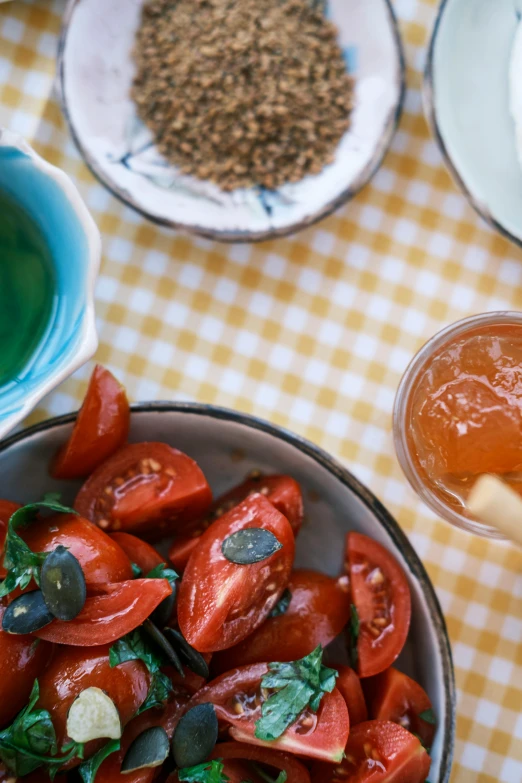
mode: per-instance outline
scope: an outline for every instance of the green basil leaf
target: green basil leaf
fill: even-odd
[[[140,660],[144,663],[152,676],[147,697],[137,713],[139,714],[151,708],[164,705],[172,689],[172,684],[169,678],[160,671],[161,667],[169,663],[158,647],[152,645],[148,636],[139,628],[123,637],[110,647],[109,654],[109,663],[112,668],[127,661]]]
[[[58,513],[67,513],[78,514],[75,510],[62,505],[56,498],[57,496],[53,492],[51,499],[27,505],[16,511],[9,520],[4,547],[4,559],[3,564],[7,572],[6,578],[0,586],[0,598],[9,594],[18,587],[25,589],[33,578],[38,586],[40,585],[40,569],[48,553],[34,553],[16,532],[18,528],[25,526],[35,519],[39,510],[46,510]]]
[[[146,576],[146,578],[160,578],[167,579],[171,583],[175,582],[179,577],[177,573],[173,569],[169,568],[165,563],[161,563],[150,571]]]
[[[140,714],[145,711],[152,708],[164,706],[169,696],[173,689],[172,683],[168,676],[160,672],[155,672],[152,676],[147,697],[145,701],[139,709],[137,714]]]
[[[101,765],[106,758],[113,753],[120,750],[120,740],[112,740],[104,746],[93,756],[81,764],[78,768],[81,777],[84,783],[94,783],[96,775]]]
[[[142,575],[142,570],[136,563],[132,562],[131,564],[133,576],[135,578],[140,578]]]
[[[280,616],[286,613],[289,607],[290,603],[292,599],[292,595],[291,591],[287,588],[283,593],[281,597],[268,616],[270,618]]]
[[[268,663],[268,673],[262,678],[261,687],[273,692],[263,704],[261,710],[261,718],[255,723],[255,736],[265,741],[272,741],[278,739],[290,725],[294,723],[305,709],[310,708],[314,713],[318,710],[324,693],[333,691],[338,673],[322,665],[322,649],[320,645],[311,653],[300,660],[286,663]]]
[[[432,709],[430,708],[426,710],[425,710],[419,714],[419,717],[426,722],[432,725],[436,725],[436,718],[434,713]]]
[[[178,769],[177,773],[180,781],[183,783],[228,783],[229,779],[223,772],[224,766],[221,760],[216,760],[204,763],[193,767]]]
[[[285,771],[281,771],[276,780],[257,764],[251,762],[251,766],[255,771],[259,777],[268,783],[286,783],[287,779],[287,774]]]

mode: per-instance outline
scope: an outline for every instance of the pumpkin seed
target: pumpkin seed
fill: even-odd
[[[149,637],[163,653],[169,662],[175,667],[178,672],[183,677],[185,676],[182,664],[178,655],[163,633],[158,629],[150,619],[147,619],[143,624],[143,628]]]
[[[41,590],[37,590],[32,592],[22,594],[11,602],[5,611],[2,622],[2,628],[5,632],[24,635],[32,633],[44,627],[54,620],[54,616],[45,603]]]
[[[237,564],[244,565],[253,564],[265,560],[282,548],[282,545],[271,531],[261,528],[246,528],[230,535],[223,541],[222,548],[223,555],[230,561]]]
[[[67,715],[66,730],[68,736],[75,742],[83,743],[102,738],[119,739],[122,734],[121,720],[115,704],[109,696],[101,689],[93,686],[83,690],[73,702]]]
[[[42,593],[46,604],[55,617],[63,621],[69,621],[75,618],[83,609],[86,599],[86,583],[82,568],[76,557],[63,546],[59,545],[56,549],[47,556],[43,564],[40,577]]]
[[[203,656],[190,645],[178,630],[171,628],[164,628],[163,632],[178,654],[182,662],[194,673],[206,679],[209,677],[209,670],[208,665]]]
[[[218,735],[218,722],[214,706],[210,703],[203,703],[192,708],[182,717],[177,726],[172,741],[172,750],[175,762],[179,768],[192,767],[202,763],[207,759],[216,744]]]
[[[165,626],[169,621],[172,615],[176,601],[176,586],[174,582],[169,582],[172,588],[172,594],[166,597],[153,612],[150,618],[155,625],[161,627]]]
[[[165,761],[169,754],[169,739],[165,730],[160,726],[156,726],[145,730],[133,741],[128,749],[121,766],[121,773],[126,774],[144,768],[151,768],[159,766]]]

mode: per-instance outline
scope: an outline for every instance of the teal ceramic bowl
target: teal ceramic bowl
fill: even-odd
[[[512,115],[513,102],[517,92],[522,96],[522,70],[512,73],[520,88],[515,88],[510,76],[516,62],[515,41],[520,32],[522,4],[519,0],[442,0],[429,48],[424,87],[424,100],[426,114],[450,171],[474,208],[489,224],[511,240],[522,245],[522,141],[517,155],[515,121]]]
[[[90,358],[96,350],[97,340],[94,317],[94,285],[99,266],[101,251],[100,235],[77,190],[65,173],[43,160],[19,136],[0,128],[0,194],[18,204],[37,225],[49,249],[53,267],[55,286],[52,308],[47,327],[30,359],[14,379],[0,387],[0,438],[25,417],[40,400],[45,395]]]

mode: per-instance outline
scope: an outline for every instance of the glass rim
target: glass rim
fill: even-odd
[[[505,536],[495,528],[460,514],[445,503],[425,484],[411,456],[406,436],[405,422],[408,404],[412,388],[420,372],[430,357],[453,338],[478,327],[496,324],[505,324],[514,323],[522,326],[522,311],[491,311],[470,316],[448,325],[430,338],[413,357],[404,372],[395,395],[392,423],[395,452],[402,470],[410,485],[422,501],[439,517],[462,530],[492,539],[505,540]]]

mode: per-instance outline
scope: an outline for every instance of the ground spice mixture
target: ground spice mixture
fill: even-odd
[[[215,182],[225,191],[258,185],[271,189],[319,172],[332,161],[340,139],[349,126],[353,99],[353,84],[338,44],[336,27],[306,0],[149,0],[145,3],[135,48],[137,71],[132,92],[140,117],[152,131],[161,152],[184,173]]]

